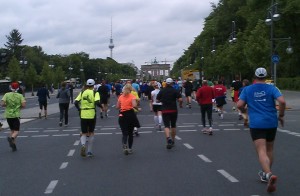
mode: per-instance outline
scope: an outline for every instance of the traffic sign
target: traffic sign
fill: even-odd
[[[279,55],[272,55],[272,62],[275,63],[279,63],[280,58]]]

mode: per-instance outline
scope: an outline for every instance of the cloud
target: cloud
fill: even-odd
[[[63,0],[24,0],[20,1],[14,0],[0,2],[3,7],[7,8],[2,10],[0,21],[0,43],[3,47],[7,40],[5,36],[14,28],[19,30],[24,40],[23,44],[34,46],[35,45],[40,45],[47,54],[68,54],[78,52],[85,52],[89,54],[91,58],[105,58],[110,55],[110,51],[108,47],[111,31],[111,17],[112,19],[113,29],[112,33],[115,47],[113,50],[113,58],[119,62],[130,62],[134,61],[138,67],[145,62],[152,60],[156,57],[159,61],[168,60],[174,61],[180,57],[185,49],[193,42],[194,38],[202,31],[204,18],[208,16],[211,11],[210,4],[211,0],[154,0],[150,1],[130,0],[83,0],[79,1]]]

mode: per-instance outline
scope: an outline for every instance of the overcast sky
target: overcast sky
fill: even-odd
[[[108,47],[111,34],[111,17],[112,19],[112,35],[114,44],[113,57],[118,63],[133,62],[138,67],[146,62],[154,61],[155,56],[158,61],[176,61],[190,45],[203,29],[204,19],[212,10],[210,2],[218,3],[218,0],[0,0],[1,6],[0,29],[0,47],[4,47],[4,45],[7,41],[6,35],[13,29],[18,29],[24,40],[22,44],[32,46],[41,46],[46,54],[69,54],[79,52],[85,52],[89,54],[91,58],[105,58],[111,55]]]

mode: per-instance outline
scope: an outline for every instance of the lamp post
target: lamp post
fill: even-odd
[[[293,50],[291,46],[291,38],[275,38],[274,35],[274,22],[279,20],[280,19],[280,15],[278,12],[278,3],[274,2],[274,0],[272,0],[271,6],[267,9],[268,11],[268,17],[265,21],[266,25],[269,25],[270,27],[270,66],[271,78],[274,82],[274,85],[276,85],[277,76],[276,69],[277,65],[279,62],[279,56],[275,53],[277,53],[276,50],[280,43],[284,42],[287,41],[289,42],[289,45],[286,51],[289,54],[293,53]],[[276,45],[275,41],[279,41],[277,40],[281,40],[281,42],[280,41],[276,47]]]
[[[237,41],[236,32],[236,26],[235,21],[232,21],[232,25],[229,41],[229,43],[235,43]]]
[[[69,73],[70,77],[69,78],[71,82],[71,76],[73,68],[71,65],[68,69],[69,69]]]
[[[23,69],[23,75],[22,84],[21,88],[23,96],[25,97],[25,71],[27,63],[26,59],[25,61],[25,55],[24,57],[23,52],[25,48],[22,48],[21,51],[21,58],[20,62],[19,62]]]

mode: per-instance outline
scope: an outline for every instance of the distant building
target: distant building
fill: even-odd
[[[160,63],[156,61],[156,58],[154,61],[149,64],[141,65],[141,75],[143,79],[152,80],[152,79],[159,80],[163,80],[169,77],[170,77],[170,69],[171,65],[166,63]]]

